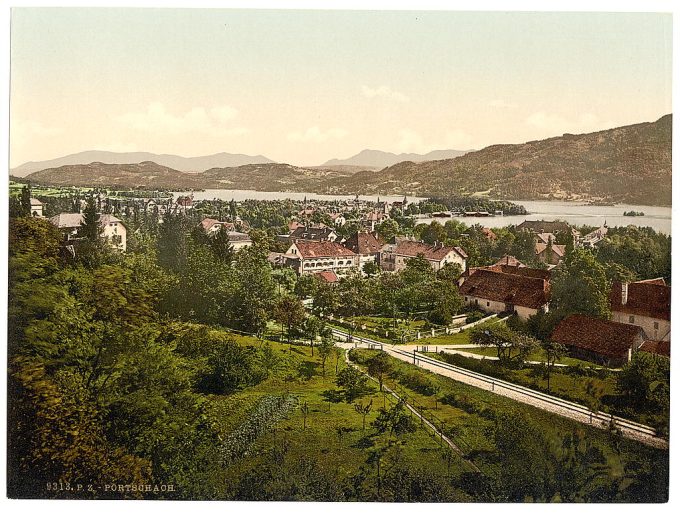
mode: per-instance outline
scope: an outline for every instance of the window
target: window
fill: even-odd
[[[632,316],[629,316],[629,323],[634,323],[635,321],[634,316],[630,315]]]
[[[659,323],[658,322],[654,322],[654,328],[656,331],[659,327]]]
[[[486,305],[488,308],[490,306],[490,302],[487,302]]]
[[[475,299],[475,305],[478,305],[479,303],[478,299]]]
[[[468,301],[468,297],[466,295],[465,299],[466,303]]]

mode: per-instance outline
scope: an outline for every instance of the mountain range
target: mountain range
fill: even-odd
[[[218,153],[212,155],[193,157],[186,157],[169,154],[157,154],[146,152],[120,152],[98,151],[85,151],[46,161],[27,162],[11,170],[11,175],[18,177],[24,177],[34,172],[50,168],[57,168],[62,166],[98,162],[108,164],[131,164],[149,161],[181,171],[188,172],[200,172],[209,168],[222,167],[234,167],[248,164],[271,163],[275,162],[261,155],[251,156],[242,154]]]
[[[672,196],[671,186],[672,166],[672,115],[668,114],[653,122],[630,125],[581,135],[567,134],[557,137],[520,144],[495,145],[454,158],[417,163],[405,161],[376,172],[363,171],[346,178],[331,179],[325,186],[334,193],[353,193],[358,190],[364,193],[427,195],[463,195],[483,193],[494,198],[513,200],[551,199],[574,200],[589,200],[649,205],[670,205]]]
[[[569,134],[528,143],[495,145],[452,158],[419,162],[403,161],[376,171],[375,167],[336,163],[315,167],[301,167],[271,162],[211,167],[199,173],[191,173],[152,161],[116,164],[97,162],[63,165],[31,173],[25,178],[37,184],[134,188],[191,189],[247,189],[265,191],[295,191],[332,194],[406,194],[413,196],[485,195],[495,198],[511,200],[551,199],[616,202],[643,205],[671,205],[672,137],[672,115],[668,114],[654,122],[636,124],[580,135]]]
[[[322,166],[333,166],[346,165],[381,169],[405,161],[420,162],[433,160],[448,159],[457,157],[469,152],[470,150],[465,151],[455,150],[435,150],[426,154],[406,153],[397,154],[383,151],[366,149],[355,155],[346,159],[332,159],[324,163]]]

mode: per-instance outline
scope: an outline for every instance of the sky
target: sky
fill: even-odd
[[[492,144],[523,142],[571,133],[583,133],[657,119],[671,111],[672,23],[671,14],[629,13],[588,13],[242,10],[190,9],[14,8],[11,15],[10,167],[87,150],[144,151],[192,156],[222,152],[264,155],[276,161],[300,165],[319,165],[331,158],[346,158],[364,149],[424,153],[437,149],[479,149]]]

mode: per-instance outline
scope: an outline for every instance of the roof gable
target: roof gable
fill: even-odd
[[[303,258],[339,257],[353,257],[357,255],[347,248],[336,242],[324,241],[320,242],[314,241],[297,240],[290,248],[297,247],[298,255]]]
[[[671,287],[658,283],[664,279],[654,279],[649,281],[641,281],[628,284],[628,295],[626,304],[622,304],[622,283],[618,282],[613,282],[610,297],[610,307],[613,312],[622,312],[628,314],[647,316],[655,319],[670,320],[671,300]]]
[[[623,357],[633,347],[636,341],[642,339],[642,329],[636,326],[600,319],[578,314],[574,314],[562,320],[554,330],[551,337],[552,341],[603,355],[609,357]]]
[[[504,273],[499,270],[485,269],[476,269],[463,283],[459,288],[462,294],[534,309],[537,309],[548,303],[550,291],[547,280],[508,273]]]

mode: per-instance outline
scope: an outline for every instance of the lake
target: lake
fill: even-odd
[[[329,195],[299,192],[271,192],[248,190],[208,189],[207,190],[194,192],[194,200],[210,200],[217,199],[229,201],[233,199],[238,202],[249,199],[258,200],[278,200],[289,199],[302,201],[305,197],[309,200],[320,200],[324,201],[351,200],[355,198],[355,195]],[[377,201],[378,197],[382,201],[386,200],[390,202],[399,201],[403,200],[404,196],[384,195],[359,195],[359,199],[366,201]],[[407,201],[412,202],[423,200],[424,198],[413,197],[407,196]],[[173,192],[173,197],[189,194],[186,192]]]
[[[526,220],[563,220],[573,225],[583,225],[600,226],[606,222],[609,227],[633,225],[652,228],[657,231],[667,234],[671,234],[671,207],[646,206],[619,204],[612,206],[601,206],[587,205],[577,202],[551,201],[517,201],[516,203],[524,206],[530,214],[517,216],[501,216],[484,218],[470,217],[438,218],[420,217],[418,223],[429,223],[433,221],[443,223],[453,218],[468,225],[479,224],[492,228],[518,224]],[[354,199],[355,195],[328,195],[298,192],[270,192],[243,190],[212,189],[194,193],[194,200],[210,200],[214,199],[242,201],[247,199],[264,200],[290,199],[295,200],[318,200],[329,201]],[[404,196],[384,195],[359,195],[360,199],[367,201],[386,200],[390,202],[401,201]],[[644,216],[631,217],[623,216],[623,211],[644,211]],[[417,197],[406,197],[410,203],[425,199]],[[175,197],[186,193],[172,193]]]
[[[582,203],[557,201],[517,201],[516,203],[524,206],[529,214],[516,216],[501,216],[485,218],[469,217],[439,218],[419,218],[418,223],[429,223],[434,220],[443,223],[450,219],[455,219],[469,225],[478,223],[490,228],[500,227],[519,224],[526,220],[563,220],[572,225],[582,225],[601,226],[606,222],[609,227],[633,225],[643,227],[650,227],[659,232],[671,234],[671,207],[646,206],[619,204],[612,206],[600,206],[586,205]],[[633,217],[623,216],[623,211],[643,211],[645,216],[637,216]]]

